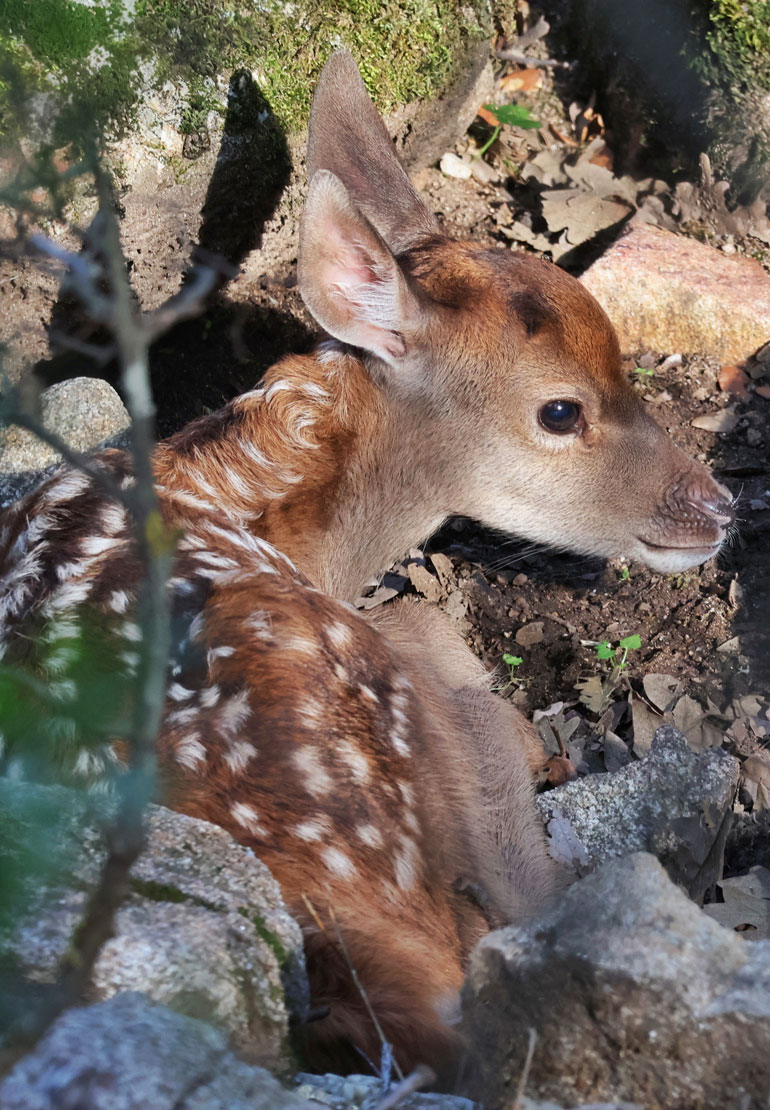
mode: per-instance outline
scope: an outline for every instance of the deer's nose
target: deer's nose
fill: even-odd
[[[714,483],[710,489],[693,489],[688,492],[687,501],[699,512],[706,516],[710,516],[720,525],[725,528],[732,524],[735,518],[732,495],[725,488]]]

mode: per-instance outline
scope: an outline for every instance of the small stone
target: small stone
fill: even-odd
[[[763,434],[758,428],[751,427],[746,430],[745,438],[749,447],[756,447],[761,445],[763,441]]]
[[[541,642],[544,638],[544,623],[540,621],[536,621],[524,625],[517,630],[515,637],[516,642],[522,646],[528,647]]]
[[[513,579],[513,584],[519,586],[526,584],[528,580],[528,576],[523,573],[518,573]]]
[[[447,152],[441,158],[439,164],[442,173],[446,176],[458,179],[465,180],[469,179],[472,174],[472,169],[470,164],[464,161],[455,154],[451,152]]]

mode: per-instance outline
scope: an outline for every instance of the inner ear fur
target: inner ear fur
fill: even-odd
[[[341,181],[331,172],[321,170],[311,180],[300,236],[299,286],[302,297],[312,315],[329,334],[346,343],[372,353],[390,365],[397,363],[406,352],[408,335],[419,329],[422,311],[419,301],[396,259],[378,232],[355,206]]]
[[[423,238],[437,233],[438,227],[435,217],[422,202],[397,156],[390,136],[364,85],[353,57],[346,51],[337,51],[326,63],[315,92],[309,126],[307,164],[309,181],[320,171],[330,171],[341,181],[358,210],[376,230],[393,253],[399,254]]]

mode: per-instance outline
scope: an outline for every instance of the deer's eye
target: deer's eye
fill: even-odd
[[[554,400],[545,404],[539,411],[539,422],[547,431],[557,434],[562,434],[575,431],[579,426],[581,418],[581,406],[575,402],[564,400]]]

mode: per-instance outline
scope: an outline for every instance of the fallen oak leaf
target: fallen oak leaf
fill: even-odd
[[[725,365],[720,369],[717,380],[720,389],[724,392],[740,398],[746,397],[748,392],[748,376],[742,368],[736,365]]]
[[[489,106],[483,105],[477,111],[477,116],[489,125],[495,127],[500,126],[500,122]]]

